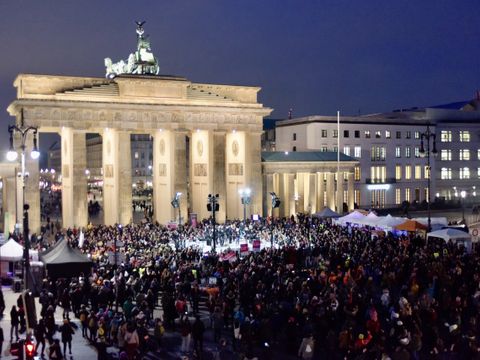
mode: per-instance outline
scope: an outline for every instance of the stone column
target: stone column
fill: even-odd
[[[247,216],[250,214],[260,214],[262,209],[262,200],[263,196],[262,179],[261,149],[261,132],[246,132],[247,142],[247,150],[245,159],[246,167],[246,184],[251,190],[251,202],[247,210]]]
[[[308,185],[309,183],[308,190],[308,197],[307,210],[309,205],[310,207],[311,214],[317,213],[316,200],[316,194],[315,190],[316,178],[316,174],[312,173],[307,173],[308,179]]]
[[[275,192],[274,187],[274,174],[265,174],[264,177],[265,190],[264,193],[264,204],[263,215],[264,217],[271,216],[272,212],[272,204],[270,192]]]
[[[337,197],[336,201],[337,205],[337,210],[336,210],[339,214],[343,214],[344,193],[344,172],[340,172],[338,173],[337,174]]]
[[[347,176],[347,180],[348,200],[348,209],[349,211],[353,211],[354,209],[354,173],[349,172]]]
[[[288,211],[287,216],[296,215],[296,205],[294,195],[294,186],[295,174],[284,174],[285,178],[286,189],[284,197],[288,203]]]
[[[85,172],[87,164],[86,155],[86,140],[85,133],[75,131],[71,128],[67,127],[63,127],[60,133],[61,137],[61,157],[62,189],[62,219],[63,227],[67,228],[76,227],[86,227],[88,223],[87,191],[87,178]]]
[[[105,225],[112,225],[117,223],[124,224],[129,224],[132,220],[132,206],[131,161],[130,133],[121,131],[114,129],[106,129],[103,133],[103,153],[102,157],[103,161],[104,183],[103,195],[104,221]]]
[[[301,213],[305,213],[307,212],[307,208],[305,204],[308,200],[308,198],[306,198],[306,194],[305,187],[306,183],[305,178],[306,174],[304,173],[297,173],[296,176],[296,194],[298,195],[298,199],[297,203],[296,212]]]
[[[220,223],[224,223],[227,215],[227,208],[226,175],[226,133],[223,131],[213,131],[213,138],[214,166],[213,191],[215,194],[219,194],[219,210],[216,214],[216,221]]]
[[[331,172],[329,172],[328,174],[327,172],[326,191],[326,204],[331,210],[335,210],[335,173]]]
[[[273,175],[273,192],[279,197],[281,197],[282,193],[283,179],[283,174],[275,173]],[[281,217],[283,213],[282,214],[284,204],[284,200],[280,198],[281,204],[280,202],[280,207],[278,208],[273,209],[273,216],[276,218]],[[270,203],[270,207],[272,206],[271,203],[271,197],[269,193],[267,199]],[[270,213],[267,215],[271,215],[271,211]]]
[[[16,179],[13,175],[13,177],[3,177],[3,188],[2,190],[3,194],[3,198],[4,224],[4,228],[5,238],[7,239],[9,234],[13,232],[15,227],[17,210],[16,207]]]
[[[185,131],[175,130],[174,136],[175,136],[174,180],[175,184],[174,189],[175,192],[181,192],[180,203],[182,222],[185,223],[189,221],[189,212],[188,185],[187,160],[187,132]]]
[[[191,163],[190,170],[191,175],[190,178],[191,200],[192,211],[197,214],[197,218],[200,222],[203,218],[208,218],[211,214],[207,210],[207,196],[213,192],[213,165],[214,161],[213,150],[213,132],[209,130],[197,130],[191,133],[191,154],[190,159]]]
[[[317,172],[316,175],[316,191],[317,207],[316,211],[318,212],[322,210],[324,207],[325,200],[324,195],[325,190],[324,177],[324,173],[322,172]]]
[[[39,234],[40,232],[41,221],[40,216],[40,201],[39,178],[39,159],[33,160],[30,155],[33,147],[33,133],[28,133],[25,145],[26,145],[25,156],[26,171],[28,174],[25,184],[25,203],[30,206],[29,213],[29,226],[30,234],[35,233]],[[23,223],[23,210],[19,212],[19,220],[22,225]],[[38,148],[40,145],[38,136],[37,134]],[[23,209],[22,203],[20,200],[20,205]],[[20,188],[20,195],[22,191],[22,188]],[[21,195],[18,200],[22,199]]]
[[[153,132],[153,200],[155,220],[162,224],[166,224],[172,220],[178,220],[178,210],[172,207],[171,202],[177,192],[175,188],[175,133],[170,130],[157,130]],[[180,201],[186,196],[186,192],[181,194]]]

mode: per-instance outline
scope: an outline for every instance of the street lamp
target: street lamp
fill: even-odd
[[[437,155],[436,144],[436,135],[430,131],[429,123],[427,123],[427,127],[426,132],[421,133],[421,147],[419,153],[421,157],[427,157],[427,167],[428,171],[427,186],[427,190],[428,194],[427,199],[427,205],[428,221],[427,232],[431,232],[431,212],[430,208],[431,190],[431,179],[432,173],[431,175],[430,153],[431,153],[435,156]],[[432,149],[430,152],[430,140],[432,140]],[[424,139],[426,142],[426,151],[424,145]]]
[[[279,207],[281,203],[280,199],[276,194],[275,192],[270,192],[271,198],[272,207],[271,216],[271,250],[273,253],[273,213],[274,209]]]
[[[251,202],[251,189],[249,188],[241,188],[243,189],[239,189],[239,194],[241,198],[241,202],[243,205],[244,219],[245,224],[246,222],[246,208]]]
[[[466,191],[464,190],[463,189],[460,193],[462,204],[462,223],[465,224],[465,200],[464,200],[466,196]]]
[[[216,223],[215,214],[219,209],[219,202],[218,204],[219,198],[219,194],[209,194],[208,197],[207,210],[211,212],[212,212],[213,226],[213,250],[215,253],[216,247]]]
[[[181,192],[177,192],[171,202],[172,207],[175,209],[179,208],[178,209],[178,225],[180,226],[181,222],[182,224],[181,217],[180,198],[180,197],[182,194]]]
[[[29,291],[29,274],[30,270],[29,253],[30,243],[29,238],[28,215],[29,205],[25,203],[25,182],[27,175],[25,161],[26,141],[28,133],[33,133],[33,148],[31,152],[31,158],[35,160],[39,158],[40,154],[38,150],[37,139],[38,128],[31,126],[25,127],[23,121],[23,115],[22,117],[21,126],[13,125],[8,126],[10,146],[6,156],[8,161],[16,161],[18,157],[18,153],[15,149],[13,139],[14,133],[19,135],[21,141],[20,145],[21,155],[21,171],[20,176],[22,180],[22,191],[23,213],[23,227],[24,249],[24,289]]]

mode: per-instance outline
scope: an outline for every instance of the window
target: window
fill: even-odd
[[[443,130],[441,132],[441,142],[451,142],[452,140],[452,133],[451,131]]]
[[[297,151],[297,147],[295,146],[293,146],[292,151],[295,152]]]
[[[345,146],[343,149],[343,153],[348,156],[350,156],[350,148],[349,146]]]
[[[451,168],[441,168],[441,179],[443,180],[447,180],[452,178],[452,172]]]
[[[336,146],[333,147],[333,152],[337,152],[338,151],[338,147]]]
[[[461,149],[459,155],[459,160],[470,160],[470,151],[467,149]]]
[[[338,129],[337,131],[336,129],[332,131],[332,137],[334,138],[338,138]]]
[[[441,160],[444,161],[451,161],[452,159],[452,151],[447,149],[442,149],[441,152]]]
[[[139,158],[139,153],[137,152],[134,153],[134,158],[137,159]]]
[[[357,158],[361,158],[361,146],[355,146],[354,149],[354,157]]]
[[[354,133],[354,137],[356,138],[360,138],[360,131],[359,130],[355,130]]]
[[[410,158],[411,154],[410,147],[406,147],[405,150],[405,156],[406,158]]]
[[[419,147],[415,147],[414,150],[414,154],[415,158],[419,158],[420,156]]]
[[[386,176],[386,167],[384,166],[372,166],[371,169],[371,179],[372,183],[381,183],[385,182]]]
[[[396,137],[397,139],[401,139],[401,131],[396,131]]]
[[[386,139],[390,139],[391,137],[391,132],[387,130],[385,132],[385,137]]]
[[[401,203],[401,189],[395,189],[395,203],[396,205],[400,205]]]
[[[321,131],[322,137],[322,138],[326,138],[327,136],[327,130],[323,130]]]
[[[411,139],[411,131],[406,131],[405,136],[406,139]]]
[[[426,165],[424,167],[424,178],[426,179],[430,178],[430,174],[429,167],[430,166]]]
[[[344,138],[349,138],[349,130],[344,130],[343,134]]]
[[[293,133],[293,141],[296,141],[297,139],[297,134],[295,133]]]
[[[399,146],[398,145],[395,149],[395,157],[397,158],[401,158],[401,147]]]
[[[141,158],[142,160],[145,159],[145,153],[142,152],[141,154]]]
[[[365,130],[364,132],[365,138],[370,138],[370,131],[369,130]]]
[[[477,157],[479,161],[480,159],[480,149],[478,149],[477,152]]]
[[[460,168],[459,177],[461,179],[470,179],[470,171],[468,167],[463,167],[465,168]]]
[[[478,168],[477,169],[477,175],[479,179],[480,177],[480,167]]]
[[[468,131],[461,131],[459,132],[460,138],[460,142],[470,142],[470,132]]]
[[[381,131],[375,131],[375,138],[381,138]]]
[[[411,165],[406,165],[405,168],[405,178],[406,180],[410,180],[411,178]]]
[[[407,188],[405,190],[405,200],[409,202],[410,202],[410,190],[411,189]]]
[[[381,146],[372,146],[371,151],[371,161],[385,161],[386,150],[385,147]]]
[[[415,168],[415,172],[414,176],[416,180],[421,179],[422,171],[422,166],[418,165],[416,165]]]
[[[415,131],[414,134],[414,138],[416,139],[420,139],[420,132],[419,131]]]
[[[361,179],[361,168],[359,166],[355,166],[354,171],[354,177],[355,181],[360,181]]]
[[[326,146],[322,146],[321,149],[322,152],[327,152],[328,151],[328,147]]]
[[[402,176],[402,166],[400,165],[396,165],[395,168],[395,176],[396,180],[401,180]]]

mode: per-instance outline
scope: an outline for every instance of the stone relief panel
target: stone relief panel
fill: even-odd
[[[106,166],[105,164],[105,169],[104,176],[107,178],[112,178],[113,176],[113,165],[111,164],[107,164]]]
[[[167,176],[167,165],[164,163],[160,163],[159,166],[159,176],[163,177]]]
[[[228,166],[228,174],[231,176],[243,176],[243,164],[239,163],[229,163]]]
[[[207,164],[194,164],[194,176],[202,177],[206,177],[207,175]]]
[[[161,156],[164,156],[165,152],[165,143],[164,139],[161,139],[159,143],[159,152]]]
[[[237,157],[239,153],[239,144],[237,140],[234,140],[232,143],[232,152],[235,157]]]
[[[203,142],[200,140],[198,140],[197,143],[197,152],[199,157],[201,157],[203,154]]]

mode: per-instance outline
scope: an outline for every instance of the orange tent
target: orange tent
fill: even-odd
[[[418,230],[427,230],[427,226],[417,221],[408,219],[405,222],[394,227],[395,229],[405,231],[414,232]]]

